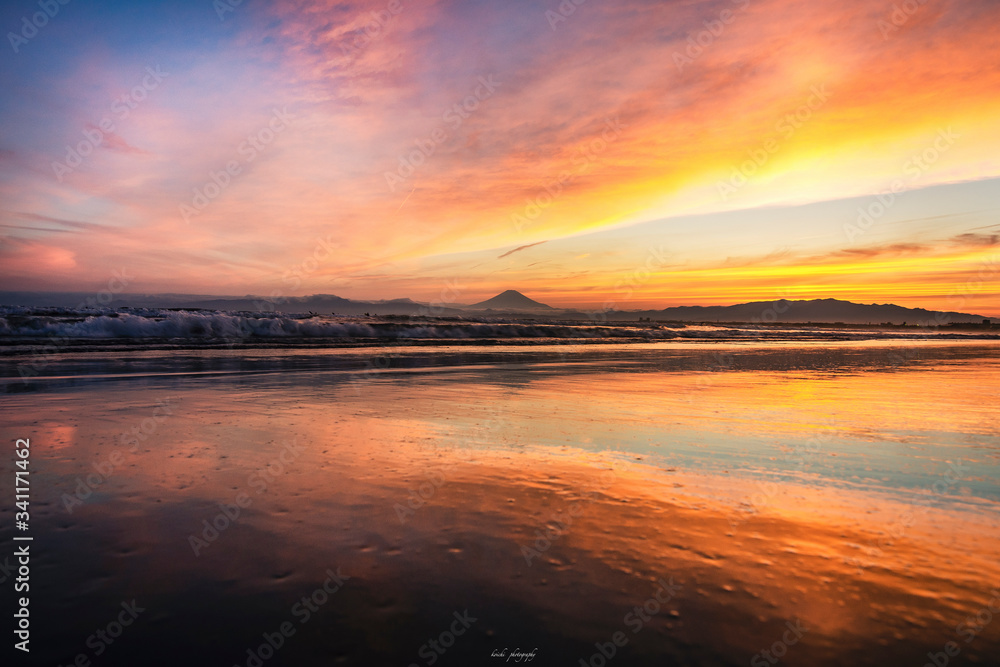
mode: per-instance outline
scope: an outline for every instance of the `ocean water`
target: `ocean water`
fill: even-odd
[[[70,665],[82,655],[94,665],[528,665],[510,653],[534,651],[534,665],[846,665],[1000,664],[1000,404],[1000,345],[993,339],[862,331],[766,330],[719,327],[662,329],[664,339],[571,334],[502,336],[494,329],[438,335],[320,335],[308,345],[300,331],[278,346],[267,336],[158,331],[155,338],[93,337],[107,323],[8,321],[0,409],[4,443],[31,438],[31,529],[16,531],[12,501],[0,506],[0,564],[15,551],[14,535],[31,535],[31,664]],[[2,477],[12,487],[14,458],[5,456]]]

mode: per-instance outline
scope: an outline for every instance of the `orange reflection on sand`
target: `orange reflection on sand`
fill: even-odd
[[[809,631],[785,661],[792,664],[917,662],[953,638],[955,625],[987,600],[1000,575],[996,502],[963,489],[985,473],[969,461],[988,461],[997,418],[987,406],[1000,381],[988,361],[956,365],[913,357],[905,367],[846,367],[835,358],[807,369],[800,352],[770,346],[768,368],[755,368],[765,351],[731,346],[727,372],[705,371],[710,359],[678,346],[676,356],[613,360],[590,368],[489,368],[373,375],[364,382],[210,382],[186,389],[180,407],[96,494],[67,517],[55,506],[42,510],[78,539],[104,539],[153,576],[145,589],[166,594],[177,580],[221,581],[248,598],[303,585],[318,569],[338,565],[352,576],[351,616],[340,620],[361,636],[393,619],[419,616],[428,599],[481,606],[483,631],[502,627],[512,614],[548,634],[592,646],[620,628],[625,612],[649,598],[659,578],[672,578],[682,589],[630,644],[631,651],[678,662],[745,663],[797,618]],[[113,449],[120,426],[93,407],[69,458],[43,461],[51,478],[71,487],[83,460],[103,460]],[[929,471],[932,483],[944,478],[944,459],[967,462],[969,468],[940,495],[922,480],[909,489],[840,470],[845,458],[902,475]],[[242,492],[253,502],[196,557],[188,540]],[[963,656],[985,658],[1000,650],[1000,626],[990,626],[963,650]],[[126,408],[138,400],[120,385],[106,387],[100,404]],[[801,444],[824,436],[808,467],[787,466]],[[290,441],[298,448],[294,458],[276,466]],[[52,418],[44,404],[22,418]],[[692,432],[697,442],[684,450],[682,439]]]

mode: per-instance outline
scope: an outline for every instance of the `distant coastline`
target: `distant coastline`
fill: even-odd
[[[794,324],[803,325],[941,328],[959,326],[990,327],[1000,323],[1000,319],[972,313],[911,308],[890,304],[863,304],[834,299],[757,301],[723,306],[674,306],[661,309],[597,309],[561,308],[542,303],[513,290],[508,290],[488,300],[471,304],[430,302],[422,303],[406,298],[377,301],[353,300],[326,294],[297,297],[268,298],[251,295],[241,297],[179,294],[109,294],[99,300],[91,293],[71,292],[0,292],[0,305],[11,307],[84,309],[91,307],[102,309],[144,308],[251,313],[278,313],[288,315],[442,317],[476,318],[499,317],[547,321],[618,322],[736,324]]]

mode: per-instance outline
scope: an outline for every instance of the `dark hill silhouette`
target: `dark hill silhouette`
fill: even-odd
[[[737,304],[729,306],[679,306],[666,309],[608,313],[609,319],[633,319],[649,317],[654,320],[693,322],[823,323],[866,324],[881,324],[885,323],[935,326],[964,323],[982,323],[986,317],[967,313],[934,311],[921,308],[908,308],[892,304],[861,304],[835,299],[815,299],[811,300],[783,300]]]

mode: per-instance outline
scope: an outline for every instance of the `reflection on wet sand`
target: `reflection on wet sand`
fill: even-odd
[[[928,353],[927,363],[886,373],[838,360],[836,372],[799,359],[794,368],[679,372],[607,358],[585,370],[520,363],[345,377],[337,372],[146,381],[141,392],[125,381],[7,395],[4,436],[29,431],[39,444],[37,483],[49,498],[38,498],[39,559],[39,653],[51,664],[67,664],[80,652],[95,656],[87,637],[132,598],[147,610],[99,659],[105,664],[177,664],[196,651],[206,664],[249,665],[263,641],[287,622],[294,631],[263,664],[428,664],[495,665],[494,649],[538,650],[534,664],[773,664],[923,664],[954,640],[964,660],[995,665],[1000,651],[1000,624],[961,625],[967,617],[1000,605],[1000,522],[997,511],[997,423],[992,407],[1000,387],[992,347],[977,355]],[[338,570],[346,578],[339,590],[312,597]],[[173,412],[149,427],[157,402],[170,397]],[[123,446],[122,433],[145,434],[134,451]],[[117,451],[122,462],[109,472],[105,464]]]

